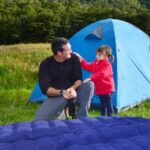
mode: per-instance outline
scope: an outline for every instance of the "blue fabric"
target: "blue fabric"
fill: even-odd
[[[150,85],[150,68],[149,70],[150,62],[150,37],[138,28],[126,22],[120,20],[112,19],[106,19],[104,20],[98,21],[91,24],[81,30],[73,36],[70,40],[72,47],[73,51],[80,53],[85,59],[92,62],[95,58],[97,48],[102,45],[109,45],[112,49],[115,57],[115,61],[113,65],[113,69],[115,82],[115,86],[116,90],[113,96],[113,105],[119,110],[125,107],[131,106],[141,102],[143,100],[150,98],[150,91],[149,93]],[[93,36],[89,36],[96,28],[101,28],[101,39],[97,39]],[[99,105],[99,98],[95,95],[93,99],[92,104]],[[83,70],[83,78],[89,77],[90,73]],[[86,38],[88,35],[88,39]]]
[[[132,117],[99,117],[95,118],[84,118],[73,120],[62,120],[64,121],[58,120],[44,121],[26,122],[22,122],[13,124],[9,124],[0,126],[0,150],[60,150],[128,150],[126,149],[133,150],[150,150],[150,141],[149,143],[150,135],[150,120],[148,119]]]
[[[48,97],[42,93],[41,89],[38,82],[37,84],[36,82],[36,85],[29,99],[30,102],[42,102],[46,100],[47,98],[48,100]]]
[[[80,53],[85,59],[92,62],[95,58],[97,48],[102,45],[109,45],[112,49],[115,57],[115,61],[113,65],[116,92],[113,95],[113,105],[119,110],[126,107],[135,105],[148,98],[150,98],[150,58],[150,37],[138,28],[126,22],[120,20],[112,19],[106,19],[104,20],[98,21],[91,24],[81,30],[71,37],[70,41],[73,51]],[[39,87],[33,94],[30,101],[36,99],[36,101],[40,101],[42,94]],[[98,96],[94,95],[92,102],[93,105],[99,105],[100,102]],[[83,71],[83,79],[89,77],[90,73],[84,70]],[[34,94],[39,93],[39,98]]]

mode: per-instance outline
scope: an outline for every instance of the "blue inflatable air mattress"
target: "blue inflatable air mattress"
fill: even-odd
[[[0,126],[0,150],[150,150],[150,120],[148,119],[133,117],[98,117],[96,118],[84,118],[73,120],[58,120],[46,121],[24,122],[4,125]]]

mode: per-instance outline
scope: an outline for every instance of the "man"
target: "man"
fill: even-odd
[[[80,63],[78,58],[76,55],[72,54],[71,46],[68,40],[62,37],[60,37],[55,39],[52,43],[52,48],[53,56],[49,57],[42,61],[40,65],[39,72],[39,82],[42,92],[48,96],[49,98],[42,104],[40,108],[37,112],[36,115],[35,120],[43,120],[56,119],[61,113],[64,109],[68,102],[74,99],[78,105],[78,110],[76,114],[76,118],[85,117],[88,115],[88,110],[90,106],[91,100],[93,96],[94,92],[94,86],[92,82],[84,83],[82,83],[82,75]]]

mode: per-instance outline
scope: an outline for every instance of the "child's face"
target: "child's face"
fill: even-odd
[[[96,59],[98,60],[102,60],[106,59],[106,55],[102,53],[97,52],[96,55]]]

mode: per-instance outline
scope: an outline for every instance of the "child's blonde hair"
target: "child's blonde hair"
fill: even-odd
[[[114,56],[112,54],[112,50],[109,46],[105,45],[103,45],[99,47],[96,51],[96,52],[101,53],[107,56],[109,57],[107,58],[111,58],[111,63],[114,63]]]

